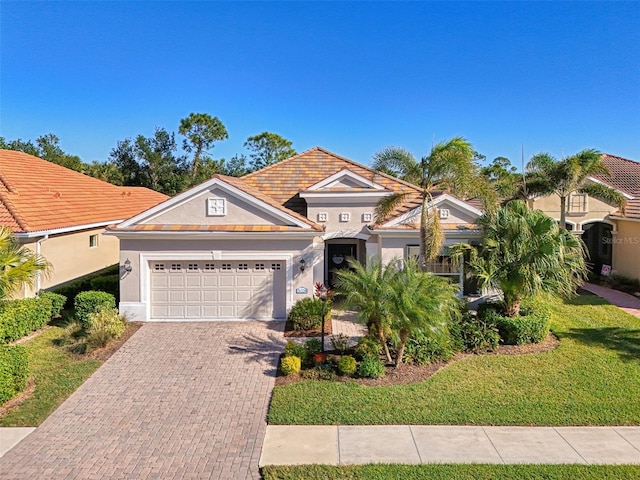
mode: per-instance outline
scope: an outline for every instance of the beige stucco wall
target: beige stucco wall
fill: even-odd
[[[314,203],[308,206],[307,215],[310,220],[326,227],[326,232],[350,231],[358,231],[368,224],[374,224],[374,213],[375,201],[370,203],[344,204],[338,205],[334,203]],[[349,221],[345,222],[340,221],[340,213],[349,213]],[[318,213],[327,213],[327,221],[323,222],[319,221]],[[364,213],[371,214],[371,220],[366,221],[363,217]]]
[[[582,230],[582,225],[590,222],[603,220],[610,214],[618,209],[593,197],[587,196],[587,212],[583,213],[567,213],[566,220],[575,226],[573,230]],[[549,216],[557,220],[560,220],[560,198],[556,194],[535,199],[530,201],[532,208],[540,210]]]
[[[617,232],[613,236],[613,269],[615,273],[635,278],[640,279],[640,221],[617,220]]]
[[[99,228],[63,234],[51,235],[48,239],[41,241],[40,253],[54,266],[49,276],[41,275],[41,289],[47,289],[110,266],[118,262],[119,256],[119,241],[115,236],[103,235],[104,228]],[[37,238],[27,240],[24,245],[35,252],[36,248]],[[36,290],[35,286],[32,288],[26,287],[19,296],[33,296]],[[98,244],[95,248],[89,246],[89,236],[98,234]]]
[[[253,204],[238,196],[232,194],[218,187],[214,187],[163,213],[140,223],[153,224],[215,225],[284,225],[285,223],[282,219],[259,209]],[[224,198],[226,202],[226,214],[222,216],[207,216],[207,201],[208,197]]]

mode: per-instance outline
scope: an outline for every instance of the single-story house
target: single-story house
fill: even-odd
[[[295,301],[311,296],[316,282],[332,285],[335,271],[346,266],[348,256],[364,261],[367,256],[377,256],[386,261],[417,254],[419,239],[420,192],[415,186],[320,148],[316,147],[291,158],[240,178],[218,175],[109,229],[108,233],[120,239],[120,262],[126,271],[121,280],[120,311],[132,320],[147,321],[231,319],[283,319]],[[473,241],[480,236],[473,223],[481,213],[478,206],[440,192],[433,201],[445,230],[446,244]],[[383,222],[376,223],[374,209],[379,199],[394,193],[406,193],[406,202]],[[440,257],[428,267],[435,273],[452,277],[462,285],[462,272],[448,260],[445,247]]]
[[[589,260],[595,274],[611,272],[640,279],[640,163],[608,154],[603,154],[602,159],[610,174],[599,174],[589,178],[587,182],[601,183],[615,189],[625,197],[627,204],[624,214],[616,207],[582,193],[575,193],[570,196],[566,204],[567,227],[582,238],[589,250]],[[541,210],[556,220],[560,220],[560,198],[556,195],[530,199],[531,207]]]
[[[49,275],[38,276],[35,287],[26,286],[22,291],[16,293],[16,297],[30,297],[41,289],[48,289],[118,263],[119,257],[119,242],[117,237],[102,235],[108,225],[116,224],[167,199],[166,195],[142,187],[119,187],[21,152],[1,149],[0,154],[0,225],[10,228],[20,243],[45,257],[54,266]]]

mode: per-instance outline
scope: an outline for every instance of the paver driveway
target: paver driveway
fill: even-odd
[[[258,463],[266,426],[265,416],[274,380],[278,357],[283,345],[283,322],[226,322],[222,323],[147,323],[31,435],[0,459],[0,476],[3,480],[18,479],[66,479],[70,480],[109,479],[236,479],[259,478]]]

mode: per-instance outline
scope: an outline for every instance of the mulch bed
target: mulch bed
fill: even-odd
[[[285,324],[284,337],[319,337],[321,334],[321,326],[315,329],[307,330],[293,330],[293,323],[288,320]],[[325,322],[325,335],[332,335],[332,323],[330,319]]]
[[[439,370],[448,366],[457,361],[475,356],[473,353],[458,353],[448,361],[440,361],[421,366],[410,364],[403,364],[400,368],[387,367],[386,375],[378,379],[360,378],[347,377],[336,375],[332,381],[339,381],[354,382],[361,385],[374,386],[382,386],[403,385],[425,381]],[[559,339],[551,332],[541,343],[517,346],[513,345],[502,345],[494,352],[486,353],[481,355],[512,355],[535,354],[550,351],[556,348],[560,343]],[[283,376],[279,370],[275,382],[276,386],[286,385],[304,380],[299,374],[295,375]]]

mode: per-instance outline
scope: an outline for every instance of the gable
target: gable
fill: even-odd
[[[429,208],[436,208],[441,225],[472,225],[483,212],[465,202],[456,198],[448,194],[443,194],[434,199],[433,203]],[[403,215],[396,217],[380,226],[383,228],[390,227],[396,227],[419,226],[420,222],[421,207],[416,207]]]

